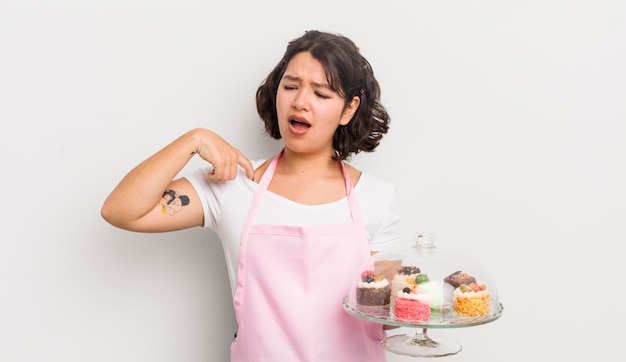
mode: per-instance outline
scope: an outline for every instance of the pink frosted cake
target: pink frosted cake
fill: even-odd
[[[396,297],[404,288],[408,287],[415,286],[416,282],[417,275],[420,274],[420,268],[413,266],[401,266],[397,271],[393,278],[391,288],[391,294],[390,305],[393,309],[395,302]]]
[[[395,299],[394,314],[396,318],[412,321],[421,320],[426,321],[430,319],[431,314],[431,310],[430,306],[431,298],[428,294],[419,292],[419,288],[414,288],[406,287],[403,291],[399,291]]]

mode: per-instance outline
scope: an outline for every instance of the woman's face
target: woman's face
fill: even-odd
[[[279,129],[286,148],[294,152],[311,154],[320,153],[326,155],[333,153],[332,138],[338,126],[348,124],[359,105],[359,97],[354,97],[350,104],[344,108],[344,98],[329,87],[323,65],[308,52],[301,52],[292,57],[279,84],[276,99],[276,105]]]

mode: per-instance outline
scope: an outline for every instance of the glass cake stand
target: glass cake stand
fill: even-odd
[[[403,334],[388,336],[380,344],[387,350],[396,354],[417,357],[441,357],[457,354],[462,348],[458,341],[442,338],[432,339],[428,334],[428,329],[441,329],[471,327],[493,322],[502,315],[503,307],[499,300],[495,282],[482,266],[465,255],[442,252],[435,247],[433,234],[421,233],[417,235],[416,244],[409,248],[384,251],[374,254],[363,266],[343,301],[344,310],[354,317],[381,324],[400,327],[414,328],[416,332],[412,335]],[[407,266],[419,268],[419,274],[426,274],[433,285],[438,286],[431,302],[430,318],[422,320],[409,320],[396,317],[394,311],[394,298],[392,297],[389,304],[381,306],[364,306],[357,302],[357,287],[364,281],[363,271],[370,271],[391,281],[391,293],[398,293],[393,286],[402,270]],[[446,278],[459,272],[471,277],[473,281],[483,285],[488,293],[488,309],[477,315],[463,315],[456,312],[453,303],[453,295],[456,285],[454,281],[443,282]]]

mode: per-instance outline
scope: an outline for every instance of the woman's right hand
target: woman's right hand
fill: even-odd
[[[249,159],[242,154],[240,150],[234,147],[227,142],[219,135],[207,129],[200,128],[190,131],[197,143],[195,153],[213,166],[213,171],[206,176],[211,182],[220,182],[234,179],[238,172],[238,166],[241,166],[245,171],[248,178],[253,180],[254,174],[254,170],[252,164]]]

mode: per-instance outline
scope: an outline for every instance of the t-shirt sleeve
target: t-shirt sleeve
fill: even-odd
[[[214,194],[206,175],[210,172],[211,168],[207,167],[205,168],[201,168],[183,176],[191,183],[199,197],[202,206],[204,217],[204,223],[203,227],[208,227],[214,229],[216,224],[215,209],[215,203],[210,201],[215,199]],[[210,199],[207,195],[214,195]]]
[[[371,250],[376,252],[391,248],[401,247],[407,240],[403,236],[401,230],[401,218],[396,189],[392,184],[364,173],[356,188],[365,223],[366,230],[369,238],[370,246]]]
[[[240,202],[242,197],[242,188],[246,187],[246,182],[251,182],[246,178],[245,171],[239,166],[237,177],[233,180],[215,183],[209,181],[207,175],[213,168],[209,166],[204,167],[183,176],[189,181],[196,191],[201,202],[204,216],[204,227],[217,231],[218,226],[220,219],[224,214],[224,208],[227,203],[231,204]],[[250,161],[255,169],[261,165],[265,160],[261,159]]]
[[[395,191],[394,192],[388,208],[376,233],[374,234],[370,244],[371,244],[371,251],[379,251],[400,246],[402,244],[403,240],[401,233],[401,219]]]
[[[372,251],[376,252],[401,246],[404,241],[401,232],[401,219],[398,202],[395,189],[390,192],[390,197],[388,201],[388,205],[385,209],[379,226],[372,235],[370,242],[370,247]]]

